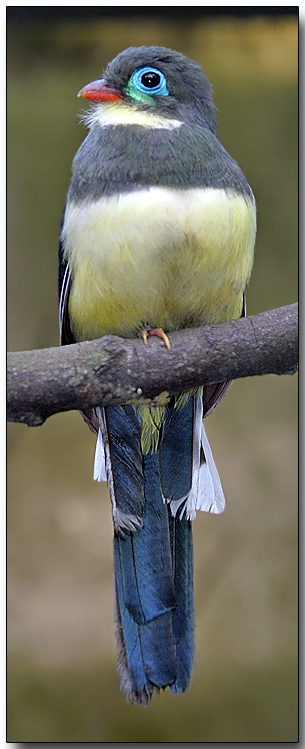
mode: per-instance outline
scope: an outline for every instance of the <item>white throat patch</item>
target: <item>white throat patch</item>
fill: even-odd
[[[90,111],[80,115],[81,120],[87,127],[91,127],[95,124],[99,124],[102,127],[121,125],[126,126],[135,124],[150,129],[164,129],[171,130],[180,127],[183,123],[182,121],[161,116],[161,115],[138,109],[127,104],[117,103],[103,103],[95,107]]]

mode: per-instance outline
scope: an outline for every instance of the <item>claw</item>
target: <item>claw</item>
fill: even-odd
[[[146,346],[148,342],[148,337],[152,336],[156,336],[160,338],[164,343],[166,347],[166,348],[170,349],[170,342],[168,337],[162,328],[153,328],[155,329],[143,330],[142,333],[142,338]]]

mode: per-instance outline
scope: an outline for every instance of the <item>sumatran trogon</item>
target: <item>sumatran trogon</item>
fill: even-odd
[[[90,130],[73,160],[73,174],[63,217],[60,240],[59,296],[61,344],[97,338],[109,333],[131,338],[157,334],[169,345],[171,331],[228,320],[245,314],[244,293],[252,267],[256,228],[255,198],[243,172],[218,141],[210,82],[198,64],[174,50],[153,46],[126,49],[107,66],[104,77],[85,86],[78,94],[93,102],[83,119]],[[114,528],[115,611],[119,669],[122,689],[131,702],[148,703],[154,691],[169,686],[173,693],[185,692],[190,682],[194,657],[193,557],[191,523],[198,509],[218,513],[224,509],[224,495],[202,422],[223,397],[229,382],[179,393],[166,405],[134,405],[98,407],[82,414],[97,436],[94,475],[96,479],[109,481]]]

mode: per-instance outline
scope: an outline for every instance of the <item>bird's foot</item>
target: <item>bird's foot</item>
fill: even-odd
[[[148,337],[155,336],[156,336],[162,340],[167,348],[170,349],[170,342],[168,337],[162,328],[156,328],[152,329],[146,329],[142,331],[142,337],[145,345],[147,345],[148,341]]]

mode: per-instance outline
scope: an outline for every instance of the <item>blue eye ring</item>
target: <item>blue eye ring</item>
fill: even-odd
[[[131,77],[130,83],[140,92],[151,96],[160,95],[164,96],[169,94],[167,87],[166,79],[163,73],[159,70],[150,66],[146,66],[136,70]],[[147,85],[145,85],[145,76],[147,79]],[[156,85],[153,85],[155,79]]]

